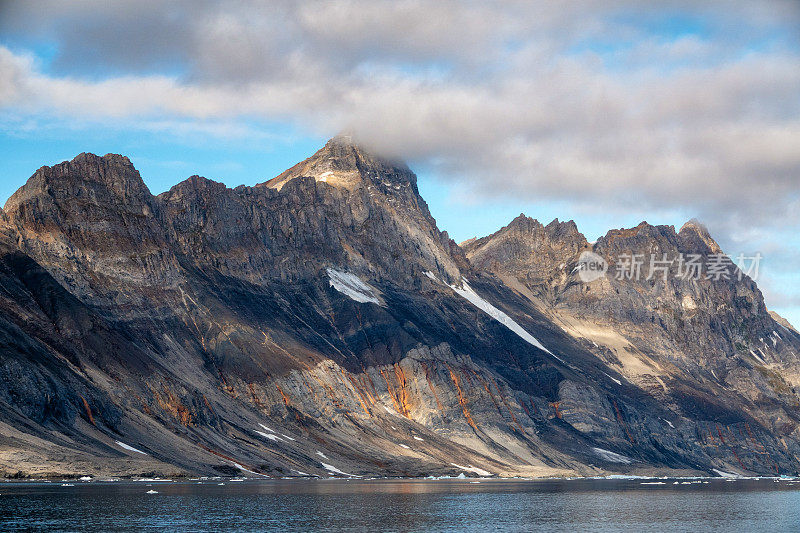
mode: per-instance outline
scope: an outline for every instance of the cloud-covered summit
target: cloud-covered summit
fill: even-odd
[[[670,212],[700,217],[726,242],[764,248],[781,241],[800,226],[800,5],[791,1],[743,2],[664,2],[652,6],[637,2],[499,3],[440,1],[247,2],[136,2],[124,3],[88,2],[5,2],[0,9],[0,102],[6,134],[25,123],[98,124],[110,128],[138,127],[163,135],[192,131],[215,138],[268,136],[274,124],[286,124],[323,137],[347,128],[389,155],[418,161],[439,179],[459,182],[462,195],[478,203],[493,198],[563,202],[584,210]]]

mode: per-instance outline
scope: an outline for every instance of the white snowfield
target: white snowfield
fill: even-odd
[[[271,440],[276,442],[279,441],[283,441],[283,439],[274,434],[264,432],[256,430],[255,431],[256,433],[263,437]]]
[[[543,346],[538,340],[502,311],[498,309],[478,295],[469,285],[466,278],[462,278],[462,288],[450,284],[451,289],[477,307],[505,326],[524,340],[534,346],[546,352],[565,364],[567,363]]]
[[[619,463],[624,464],[629,464],[633,461],[631,459],[625,456],[611,451],[596,447],[593,447],[592,450],[601,458],[609,462]]]
[[[483,477],[489,477],[493,475],[489,472],[480,468],[470,465],[466,466],[462,466],[451,462],[451,465],[462,470],[475,473],[476,474]]]
[[[240,464],[234,461],[229,461],[232,465],[241,471],[249,473],[255,475],[263,477],[269,477],[269,476],[250,470],[246,468]]]
[[[364,303],[372,303],[380,305],[380,300],[377,298],[375,289],[363,281],[357,276],[351,273],[341,271],[331,268],[327,268],[330,286],[357,302]]]
[[[323,468],[333,473],[351,477],[361,477],[356,475],[346,473],[331,465],[323,462],[319,463],[323,466]]]
[[[115,441],[117,445],[126,450],[137,453],[145,455],[149,455],[147,453],[135,448],[120,441]]]

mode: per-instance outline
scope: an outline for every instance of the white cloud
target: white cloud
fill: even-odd
[[[684,211],[701,217],[722,240],[732,242],[746,230],[767,232],[798,223],[800,152],[800,7],[794,2],[670,2],[656,6],[628,2],[498,3],[411,0],[387,4],[373,1],[238,3],[131,3],[120,7],[89,0],[70,4],[3,3],[0,29],[16,47],[0,47],[0,104],[10,113],[36,120],[114,123],[163,134],[242,138],[258,136],[258,121],[287,121],[320,135],[346,128],[386,153],[426,162],[441,178],[459,180],[464,196],[560,201],[584,208],[600,204],[605,210]],[[46,63],[21,50],[33,40],[56,43],[57,53]],[[756,237],[743,243],[756,250],[766,240]]]

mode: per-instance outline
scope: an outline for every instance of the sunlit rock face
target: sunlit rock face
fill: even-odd
[[[151,194],[127,157],[82,154],[70,162],[39,169],[0,211],[0,427],[6,439],[0,452],[0,471],[11,474],[141,474],[216,473],[253,476],[595,475],[605,473],[794,473],[797,469],[797,333],[770,317],[752,280],[615,279],[618,255],[626,253],[719,253],[718,245],[697,222],[681,229],[647,226],[613,231],[592,246],[570,221],[543,225],[522,215],[497,233],[459,246],[438,229],[417,189],[416,177],[405,165],[378,156],[342,136],[274,179],[253,187],[232,188],[195,175],[157,197]],[[587,284],[577,278],[576,259],[589,249],[608,260],[608,275]]]

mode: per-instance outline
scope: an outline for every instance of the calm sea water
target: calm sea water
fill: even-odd
[[[153,482],[79,483],[72,487],[62,487],[60,483],[0,483],[0,530],[113,531],[169,530],[174,531],[474,531],[567,531],[571,532],[650,531],[734,531],[739,532],[800,531],[800,482],[764,480],[710,480],[706,483],[678,484],[663,479],[664,485],[643,485],[647,480],[563,480],[529,481],[502,480],[473,483],[468,480],[404,480],[346,481],[342,480],[232,481],[181,482]]]

